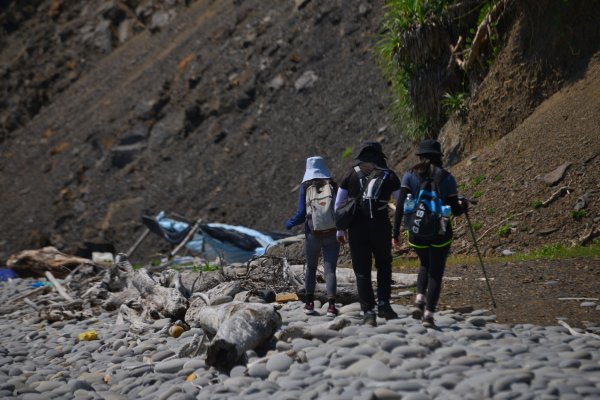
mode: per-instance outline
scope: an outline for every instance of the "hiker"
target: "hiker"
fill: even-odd
[[[334,317],[339,314],[335,304],[337,283],[336,278],[336,269],[340,246],[336,238],[335,218],[333,210],[336,193],[338,187],[326,166],[322,156],[307,157],[305,173],[300,187],[297,210],[296,214],[285,223],[287,230],[304,222],[306,267],[305,280],[305,302],[304,313],[309,314],[314,314],[314,295],[316,283],[316,275],[319,256],[322,252],[328,302],[327,316]]]
[[[419,162],[403,175],[394,221],[393,236],[393,247],[399,251],[401,238],[400,231],[403,215],[409,232],[408,243],[417,253],[420,263],[417,281],[417,293],[412,314],[413,318],[422,320],[423,325],[435,329],[434,316],[440,295],[445,266],[453,236],[451,221],[443,220],[437,228],[436,234],[428,238],[423,239],[423,232],[411,225],[411,214],[404,215],[403,204],[408,195],[417,200],[424,181],[429,178],[429,182],[434,182],[437,189],[437,194],[443,206],[450,206],[453,215],[458,216],[467,211],[467,202],[459,200],[455,178],[443,168],[441,146],[436,140],[429,139],[421,142],[418,149]]]
[[[386,319],[394,319],[398,317],[390,305],[391,289],[391,265],[392,261],[391,246],[392,225],[388,213],[387,206],[391,196],[398,197],[400,186],[400,181],[397,175],[388,168],[381,144],[376,141],[367,141],[362,144],[354,165],[341,182],[336,199],[336,210],[350,197],[361,199],[370,196],[368,200],[359,200],[359,207],[347,231],[338,231],[338,241],[342,244],[348,241],[350,248],[352,264],[357,282],[357,288],[364,324],[377,326],[375,307],[379,316]],[[377,271],[377,304],[371,280],[372,261],[374,257]]]

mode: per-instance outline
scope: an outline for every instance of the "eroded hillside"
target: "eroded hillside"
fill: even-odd
[[[191,219],[238,224],[265,230],[282,230],[284,220],[295,211],[296,190],[308,155],[323,154],[338,177],[354,156],[346,154],[366,138],[379,138],[398,174],[413,161],[410,147],[392,125],[387,109],[392,99],[372,53],[383,15],[380,3],[372,1],[298,1],[273,4],[257,0],[208,1],[104,1],[80,2],[40,0],[23,3],[3,0],[0,63],[2,99],[0,106],[0,168],[1,212],[0,261],[19,250],[51,244],[66,252],[74,252],[86,242],[114,244],[119,251],[130,247],[142,230],[141,211],[172,211]],[[600,41],[579,43],[591,16],[582,5],[563,15],[583,22],[570,32],[572,56],[556,28],[549,31],[545,44],[563,46],[546,61],[537,41],[544,23],[562,10],[516,9],[497,61],[472,100],[467,120],[448,122],[441,137],[449,151],[457,142],[463,162],[453,167],[464,192],[482,200],[472,215],[484,235],[484,249],[489,252],[527,248],[530,244],[571,242],[598,224],[597,178],[599,122],[597,60],[592,57]],[[570,193],[540,211],[529,206],[534,201],[544,201],[559,187],[543,186],[537,178],[566,162],[572,162],[561,184],[569,185]],[[589,193],[585,214],[576,219],[570,214],[576,199]],[[146,242],[139,254],[154,254],[167,246],[157,238]],[[463,222],[458,249],[471,251]],[[495,232],[505,224],[511,231],[504,237]],[[513,215],[527,208],[527,219]]]

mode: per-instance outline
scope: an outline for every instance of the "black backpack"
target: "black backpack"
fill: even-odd
[[[440,183],[448,176],[448,172],[441,168],[436,167],[432,175],[428,175],[421,179],[421,185],[415,203],[414,209],[405,216],[408,220],[409,233],[413,241],[422,242],[431,242],[440,236],[440,224],[442,208],[442,203],[439,188]]]
[[[357,173],[361,190],[357,197],[349,196],[335,211],[336,226],[338,230],[347,230],[352,224],[357,213],[361,213],[366,216],[373,218],[375,212],[379,209],[387,207],[387,201],[383,202],[379,200],[381,189],[383,182],[389,175],[389,170],[374,168],[370,175],[365,175],[359,167],[355,165],[354,169]]]
[[[390,170],[375,167],[369,175],[365,176],[357,165],[354,170],[358,169],[357,173],[359,177],[359,181],[361,189],[361,193],[359,199],[359,209],[363,215],[372,219],[377,211],[383,210],[387,207],[388,201],[380,199],[381,191],[384,182],[390,174]]]

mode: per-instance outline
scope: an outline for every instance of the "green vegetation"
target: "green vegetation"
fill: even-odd
[[[533,257],[538,258],[555,258],[565,250],[563,246],[559,244],[554,244],[552,245],[545,245],[540,248],[535,250],[530,253]]]
[[[345,159],[351,156],[353,151],[352,147],[349,147],[349,146],[345,148],[342,153],[342,159]]]
[[[531,204],[532,208],[537,209],[541,208],[543,206],[543,202],[539,200],[533,200]]]
[[[477,186],[486,179],[485,176],[480,176],[482,175],[474,177],[472,181],[471,182],[472,187],[476,187]]]
[[[571,212],[570,213],[572,218],[576,220],[579,220],[587,216],[587,214],[586,210],[571,210]]]
[[[491,207],[487,207],[486,209],[486,213],[489,215],[493,215],[495,212],[496,211],[495,208]]]
[[[469,94],[465,92],[460,92],[455,94],[445,93],[443,98],[441,102],[442,106],[448,115],[453,115],[459,117],[463,117],[467,111],[467,102],[469,98]]]
[[[596,258],[600,257],[600,238],[596,238],[590,246],[584,246],[566,247],[560,244],[548,244],[525,253],[517,253],[510,256],[503,256],[485,257],[486,263],[500,263],[523,261],[534,261],[554,259],[568,259],[584,257],[589,258]],[[452,266],[466,265],[475,267],[479,265],[479,258],[475,255],[451,255],[448,259],[447,265]],[[395,258],[393,262],[393,267],[395,271],[417,270],[419,266],[418,259]]]
[[[472,224],[472,227],[475,232],[479,231],[480,230],[483,228],[483,224],[478,222],[476,222]]]
[[[478,198],[482,196],[483,195],[483,191],[477,191],[473,193],[473,198]]]
[[[406,138],[414,142],[418,141],[432,135],[435,125],[434,117],[418,110],[410,94],[411,83],[420,67],[413,59],[403,57],[407,44],[404,33],[413,32],[415,27],[422,26],[431,19],[439,19],[445,6],[448,4],[448,0],[390,0],[385,5],[386,10],[383,25],[383,33],[375,48],[380,67],[384,76],[388,80],[394,99],[389,111],[393,120],[400,128]],[[425,101],[439,102],[441,99],[428,99]]]
[[[485,34],[488,40],[481,46],[482,39],[478,37],[477,54],[471,56],[471,49],[479,25],[488,15],[497,2],[492,0],[475,5],[467,10],[461,10],[458,0],[387,0],[385,4],[385,12],[381,37],[375,48],[381,70],[388,82],[395,100],[390,107],[391,116],[407,139],[413,141],[435,136],[437,131],[450,116],[464,116],[468,108],[469,94],[469,67],[451,56],[449,46],[457,45],[455,54],[463,61],[465,57],[472,57],[489,66],[497,54],[499,42],[494,20]],[[449,58],[456,61],[455,65],[448,62]],[[477,21],[473,20],[472,15],[478,15]],[[467,38],[463,42],[458,38]]]
[[[192,261],[188,262],[170,266],[171,268],[178,271],[185,270],[190,270],[196,273],[202,272],[215,271],[221,268],[217,265],[211,265],[208,261],[204,261],[204,265],[199,265]]]
[[[510,226],[508,225],[504,225],[500,227],[499,227],[496,233],[498,237],[505,237],[509,235],[510,231]]]

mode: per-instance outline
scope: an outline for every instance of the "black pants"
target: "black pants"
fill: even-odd
[[[389,301],[391,294],[391,266],[392,262],[391,247],[391,225],[388,219],[376,220],[371,220],[364,218],[359,218],[349,229],[349,243],[353,268],[357,282],[357,287],[361,309],[365,311],[372,310],[375,306],[375,298],[371,280],[372,261],[374,256],[377,272],[377,292],[379,301]]]
[[[420,267],[417,280],[417,293],[425,294],[426,298],[426,309],[431,312],[435,312],[439,300],[446,261],[450,249],[450,245],[440,247],[414,248],[420,260]]]

